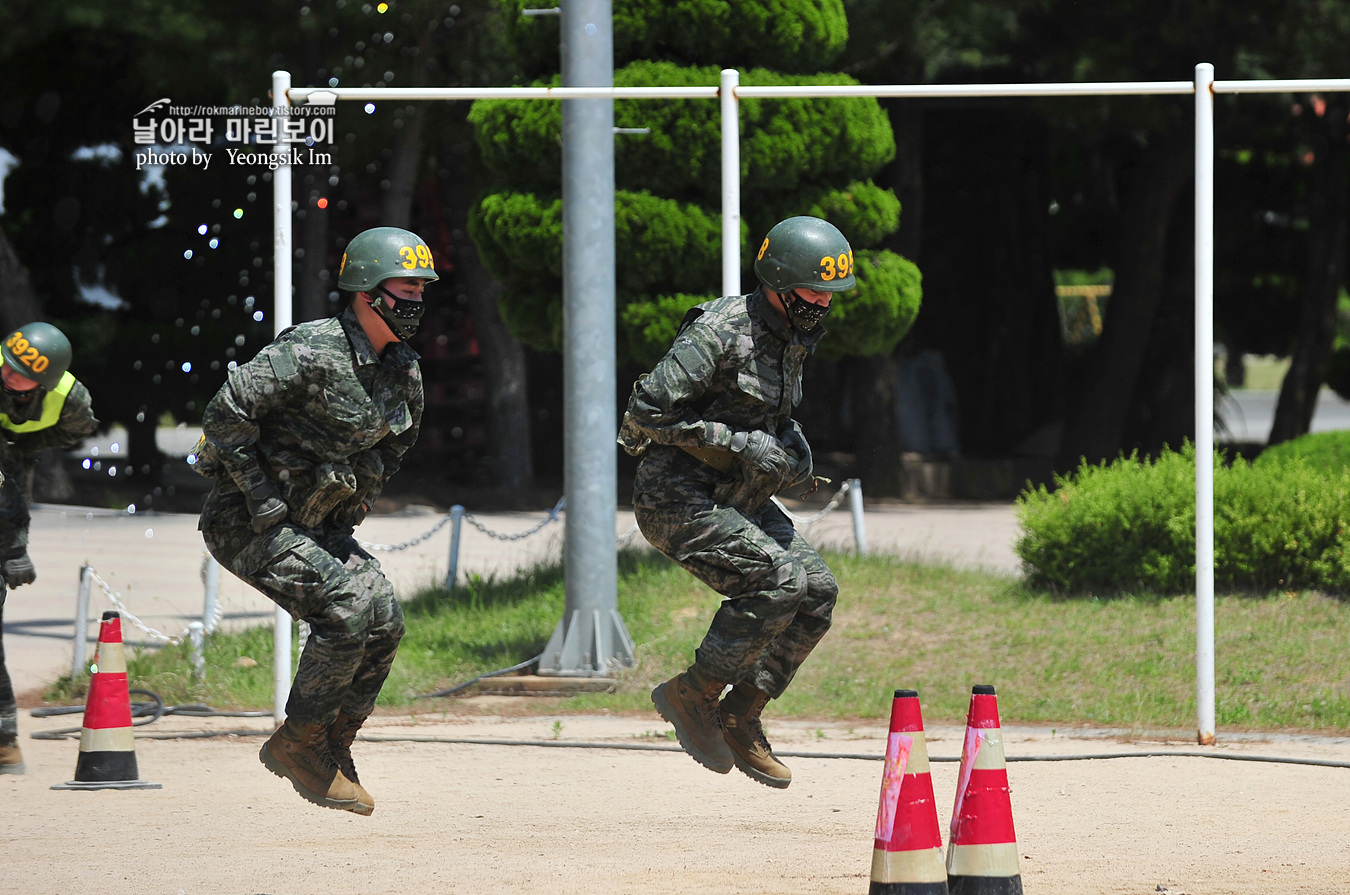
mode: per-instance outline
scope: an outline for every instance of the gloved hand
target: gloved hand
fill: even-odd
[[[275,483],[266,477],[255,461],[251,460],[232,470],[232,474],[244,495],[246,505],[251,517],[251,527],[257,533],[261,534],[284,520],[288,512],[287,506],[281,499],[279,490]]]
[[[255,532],[261,534],[283,521],[289,512],[286,504],[281,500],[279,490],[275,484],[268,480],[244,494],[247,507],[251,517],[250,525]]]
[[[31,558],[25,549],[22,553],[4,560],[2,566],[5,583],[11,588],[34,582],[36,578],[36,570]]]
[[[813,474],[813,461],[810,447],[796,421],[790,420],[779,433],[779,438],[785,449],[797,458],[788,487],[796,486],[810,479]]]
[[[789,456],[783,445],[776,437],[762,430],[748,432],[737,432],[731,437],[730,450],[761,470],[777,477],[780,482],[788,482],[795,464],[794,459]]]

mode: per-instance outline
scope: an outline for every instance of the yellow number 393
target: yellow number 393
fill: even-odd
[[[819,263],[822,269],[821,279],[825,281],[848,277],[853,267],[853,261],[852,250],[836,257],[826,256],[821,259]]]
[[[429,249],[426,245],[419,245],[415,247],[405,245],[400,250],[400,256],[404,259],[401,266],[409,270],[422,267],[434,270],[433,258]]]

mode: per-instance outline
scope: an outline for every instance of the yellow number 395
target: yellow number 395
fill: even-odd
[[[853,263],[852,250],[837,257],[825,256],[819,262],[823,270],[820,279],[827,281],[848,276],[852,269]]]
[[[419,245],[415,247],[405,245],[400,250],[400,255],[404,260],[401,266],[409,270],[422,267],[434,270],[433,258],[428,247],[424,245]]]

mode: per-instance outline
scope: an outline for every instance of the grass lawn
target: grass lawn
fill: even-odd
[[[1193,730],[1195,726],[1194,597],[1141,595],[1106,600],[1061,598],[1030,591],[1017,578],[908,562],[891,557],[830,554],[827,558],[842,584],[833,627],[772,711],[778,717],[821,721],[886,720],[894,688],[918,689],[928,722],[962,723],[973,683],[996,685],[1002,722],[1096,726],[1142,730]],[[1216,723],[1220,729],[1343,732],[1350,728],[1350,667],[1345,660],[1350,603],[1318,593],[1290,592],[1216,597]],[[453,590],[433,589],[405,598],[408,632],[380,701],[382,712],[477,712],[474,699],[416,697],[537,656],[563,614],[564,594],[561,568],[554,565],[504,580],[475,580]],[[618,674],[615,692],[519,700],[519,713],[651,712],[649,689],[688,665],[720,598],[673,563],[649,551],[620,554],[619,608],[636,645],[637,665]],[[152,688],[170,704],[204,702],[216,708],[267,708],[271,705],[272,633],[268,627],[210,637],[204,684],[193,683],[186,646],[129,654],[130,686]],[[47,695],[54,701],[80,701],[88,678],[58,682]]]

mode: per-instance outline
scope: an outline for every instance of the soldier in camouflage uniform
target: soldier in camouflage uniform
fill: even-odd
[[[425,400],[417,353],[406,344],[421,317],[423,285],[437,279],[430,250],[419,236],[402,229],[384,227],[365,231],[349,242],[339,274],[339,288],[352,293],[351,303],[335,318],[301,324],[283,332],[251,361],[235,369],[205,410],[197,466],[216,481],[204,505],[199,526],[209,550],[224,566],[311,627],[286,707],[287,719],[262,748],[259,758],[270,771],[290,781],[299,794],[319,805],[369,815],[375,804],[358,779],[350,749],[360,727],[372,710],[405,630],[401,608],[377,561],[357,544],[353,532],[417,438]]]
[[[92,411],[89,391],[68,370],[72,357],[71,343],[60,330],[48,323],[34,322],[11,333],[0,347],[0,496],[0,774],[24,774],[25,766],[17,738],[17,710],[15,696],[5,663],[3,647],[3,609],[8,589],[33,582],[37,572],[27,550],[32,479],[39,453],[48,449],[69,450],[94,433],[99,424]]]
[[[640,457],[633,495],[636,518],[645,539],[725,597],[690,667],[654,689],[651,699],[693,759],[723,774],[735,766],[757,781],[780,789],[791,784],[791,771],[773,756],[759,717],[769,699],[780,697],[807,656],[829,628],[838,585],[828,567],[770,498],[782,489],[814,481],[810,448],[791,412],[801,399],[802,364],[825,332],[817,323],[828,313],[833,294],[855,287],[850,246],[834,225],[814,217],[794,217],[775,225],[760,248],[754,268],[762,286],[750,295],[722,297],[691,309],[666,356],[636,383],[618,438],[626,451]],[[734,687],[718,705],[727,683]]]

